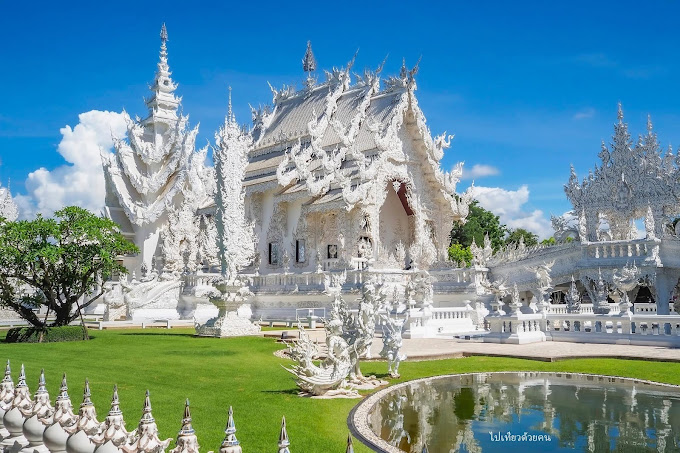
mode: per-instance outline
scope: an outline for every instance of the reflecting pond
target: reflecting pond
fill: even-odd
[[[555,451],[680,452],[680,392],[677,388],[609,377],[576,374],[523,372],[519,373],[483,373],[441,377],[409,383],[386,394],[373,408],[369,415],[369,424],[372,431],[382,439],[406,452],[420,453],[423,443],[427,443],[430,453],[496,451],[510,452]]]

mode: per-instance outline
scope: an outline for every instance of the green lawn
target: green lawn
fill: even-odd
[[[80,404],[84,377],[90,379],[93,400],[102,421],[108,411],[113,384],[117,382],[128,429],[132,430],[138,422],[146,389],[150,390],[154,416],[164,437],[174,437],[180,426],[185,398],[190,398],[195,428],[203,451],[219,450],[229,405],[233,405],[238,437],[246,453],[276,451],[281,416],[286,415],[292,452],[297,453],[344,452],[347,433],[346,417],[358,400],[315,400],[298,397],[293,378],[280,366],[287,362],[271,354],[282,346],[269,339],[255,338],[215,339],[193,337],[193,329],[152,330],[94,331],[92,341],[54,344],[0,344],[0,359],[11,359],[15,382],[21,363],[25,364],[30,390],[35,390],[40,368],[45,368],[48,388],[54,401],[63,372],[67,372],[72,400],[76,407]],[[680,384],[680,363],[672,363],[603,359],[580,359],[551,363],[505,358],[476,357],[472,358],[406,363],[401,365],[402,380],[447,373],[511,370],[564,371],[621,375],[676,384]],[[385,362],[368,362],[361,366],[365,374],[385,375]],[[355,452],[368,452],[368,448],[355,444]],[[573,345],[578,348],[588,345]]]

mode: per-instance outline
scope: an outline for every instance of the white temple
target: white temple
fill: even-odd
[[[680,274],[680,238],[668,224],[680,211],[678,179],[680,159],[669,150],[662,153],[649,121],[647,133],[633,145],[620,109],[611,147],[602,146],[601,163],[580,183],[574,172],[565,188],[576,219],[553,218],[558,245],[527,247],[521,242],[494,254],[488,237],[483,245],[472,244],[473,264],[466,268],[447,260],[452,222],[466,220],[471,194],[454,192],[463,164],[448,174],[439,165],[451,136],[432,137],[416,98],[416,68],[402,67],[399,77],[381,77],[382,67],[351,79],[352,59],[345,68],[328,70],[322,83],[315,78],[316,62],[309,43],[302,65],[307,75],[302,88],[273,89],[273,104],[253,111],[251,128],[239,126],[229,104],[224,126],[215,134],[214,169],[205,165],[207,149],[195,150],[196,129],[190,130],[168,68],[166,27],[162,28],[160,57],[145,120],[128,120],[127,140],[115,141],[116,153],[103,158],[107,184],[106,212],[141,249],[139,255],[122,258],[132,277],[111,285],[105,300],[108,319],[197,319],[205,334],[224,333],[227,320],[244,333],[251,328],[241,319],[287,320],[326,315],[332,301],[327,294],[341,295],[355,309],[360,291],[369,281],[380,285],[385,305],[408,315],[403,336],[478,335],[497,342],[569,341],[680,344],[680,317],[673,303]],[[638,239],[634,221],[644,219],[646,237]]]

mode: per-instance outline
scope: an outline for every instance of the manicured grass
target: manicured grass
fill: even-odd
[[[35,391],[40,368],[45,368],[48,386],[53,402],[58,390],[62,372],[67,372],[71,397],[76,408],[81,402],[84,377],[90,379],[93,400],[102,421],[108,411],[113,384],[117,383],[128,430],[134,429],[140,418],[145,389],[150,389],[153,412],[163,437],[175,437],[180,426],[185,398],[190,398],[194,425],[203,451],[219,450],[229,404],[234,407],[237,435],[246,453],[263,453],[276,450],[281,416],[286,416],[292,451],[296,453],[344,453],[347,433],[346,417],[358,400],[315,400],[298,397],[293,379],[280,365],[290,363],[271,354],[282,346],[272,340],[255,337],[227,339],[199,338],[193,336],[193,329],[158,330],[92,331],[92,341],[51,344],[0,344],[0,359],[10,359],[15,382],[21,363],[25,364],[30,390]],[[475,357],[424,362],[402,363],[400,381],[441,374],[464,372],[513,370],[564,371],[620,375],[676,384],[680,384],[680,364],[608,359],[580,359],[550,363],[506,358]],[[362,365],[363,374],[385,375],[385,362],[367,362]],[[354,451],[368,453],[368,449],[356,443]]]

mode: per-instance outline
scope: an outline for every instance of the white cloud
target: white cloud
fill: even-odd
[[[573,115],[573,119],[576,120],[588,119],[594,117],[596,111],[592,108],[587,108],[578,112]]]
[[[529,199],[530,192],[527,185],[522,185],[518,190],[508,190],[496,187],[491,187],[473,186],[473,196],[479,203],[484,208],[499,216],[502,223],[506,224],[510,229],[523,228],[537,234],[541,240],[552,236],[553,230],[549,219],[547,219],[542,210],[534,210],[528,213],[522,209],[523,205],[527,203]]]
[[[488,176],[492,176],[500,174],[500,170],[494,166],[483,164],[475,164],[468,170],[464,165],[463,170],[462,179],[468,179],[480,178]]]
[[[124,135],[126,127],[122,114],[114,112],[93,110],[79,115],[79,123],[73,128],[66,126],[60,130],[63,137],[57,149],[67,163],[51,170],[42,167],[30,173],[26,181],[27,196],[18,196],[14,198],[19,206],[21,218],[32,218],[37,212],[49,217],[57,210],[70,205],[80,206],[98,214],[104,208],[105,184],[100,155],[101,151],[110,151],[113,146],[112,136],[120,137]]]

